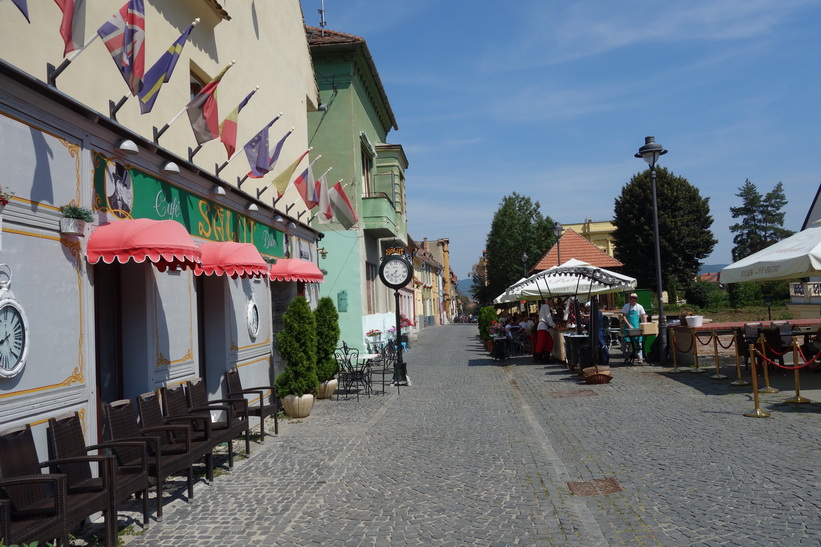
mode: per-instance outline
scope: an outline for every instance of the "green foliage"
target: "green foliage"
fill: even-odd
[[[60,206],[58,209],[64,218],[72,218],[82,220],[88,222],[92,222],[93,218],[91,210],[73,203]]]
[[[284,329],[278,334],[278,351],[286,363],[285,371],[278,376],[275,381],[278,396],[294,395],[299,396],[316,392],[319,384],[316,371],[317,353],[317,342],[316,325],[314,316],[307,301],[304,297],[297,297],[289,305],[283,316]]]
[[[734,308],[740,308],[754,306],[764,306],[766,297],[772,298],[772,306],[780,306],[789,301],[789,281],[782,280],[778,281],[756,282],[745,282],[729,284],[729,305]]]
[[[696,281],[685,292],[685,297],[688,304],[701,308],[707,308],[714,309],[726,306],[728,300],[726,294],[718,284],[710,282]]]
[[[716,242],[710,229],[713,222],[709,207],[709,198],[702,198],[698,190],[684,178],[675,175],[664,167],[657,167],[657,196],[660,248],[663,285],[668,286],[674,277],[680,287],[688,287],[696,276],[702,260],[712,252]],[[616,258],[625,264],[624,272],[638,279],[638,287],[651,287],[657,290],[651,182],[649,169],[634,176],[622,189],[622,194],[615,199],[613,223],[615,227],[613,234]]]
[[[753,183],[748,178],[736,196],[742,199],[742,205],[738,207],[731,207],[730,211],[733,218],[740,218],[740,222],[729,226],[730,231],[734,233],[732,255],[734,261],[740,260],[773,244],[793,234],[793,232],[783,228],[785,214],[782,210],[787,203],[781,182],[777,183],[773,189],[763,197]]]
[[[323,297],[319,301],[314,313],[316,325],[317,345],[317,375],[319,383],[333,379],[337,371],[337,366],[334,351],[337,346],[340,334],[339,321],[339,315],[331,297]]]
[[[491,340],[490,324],[498,319],[495,309],[491,306],[487,306],[480,309],[478,320],[479,333],[482,340]]]
[[[508,287],[523,277],[524,273],[536,264],[556,239],[552,232],[553,220],[542,216],[539,202],[534,202],[529,198],[515,192],[510,196],[505,196],[494,216],[486,242],[487,271],[474,280],[473,292],[475,296],[481,303],[488,304]],[[522,260],[523,254],[527,254],[527,261]]]

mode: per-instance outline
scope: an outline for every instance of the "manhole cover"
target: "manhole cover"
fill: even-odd
[[[549,392],[548,395],[553,398],[585,397],[586,396],[597,396],[598,394],[596,391],[588,389],[582,389],[584,390],[579,390],[559,391]]]
[[[618,492],[622,490],[620,483],[614,478],[609,478],[605,479],[596,479],[588,481],[574,482],[567,482],[568,487],[572,494],[583,496],[590,496],[608,494]]]

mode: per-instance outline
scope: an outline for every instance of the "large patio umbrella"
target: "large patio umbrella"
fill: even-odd
[[[821,220],[813,223],[811,227],[782,240],[764,249],[726,267],[720,273],[720,283],[733,283],[751,281],[792,279],[811,276],[821,273]]]
[[[563,296],[587,294],[602,294],[627,291],[636,288],[636,279],[625,275],[591,265],[572,258],[560,266],[553,267],[533,275],[524,281],[509,287],[506,293],[520,300],[538,300],[553,296]]]

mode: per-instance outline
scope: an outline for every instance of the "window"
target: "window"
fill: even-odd
[[[361,189],[362,187],[363,196],[367,197],[372,195],[373,191],[372,184],[372,177],[371,172],[373,165],[372,157],[367,150],[363,148],[361,154],[362,172]]]
[[[190,74],[190,96],[189,100],[193,99],[197,95],[199,94],[201,90],[205,87],[205,82],[196,74],[192,71]]]
[[[369,263],[366,262],[366,314],[372,314],[376,312],[375,306],[376,298],[376,289],[377,267],[375,264]]]

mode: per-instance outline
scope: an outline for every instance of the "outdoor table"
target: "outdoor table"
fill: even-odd
[[[508,339],[504,336],[499,337],[493,337],[493,348],[492,355],[495,360],[503,360],[509,358],[508,345]]]

